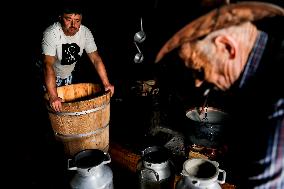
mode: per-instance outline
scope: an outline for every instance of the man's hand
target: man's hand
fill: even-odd
[[[105,91],[110,91],[111,92],[111,96],[113,96],[114,92],[114,86],[110,84],[105,86],[104,85]]]
[[[50,106],[52,107],[54,111],[59,112],[63,111],[62,110],[62,106],[61,102],[63,102],[62,98],[58,97],[53,97],[55,98],[50,98],[49,103],[50,101]]]

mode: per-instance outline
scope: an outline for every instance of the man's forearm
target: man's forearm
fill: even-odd
[[[102,82],[104,86],[108,86],[109,85],[109,81],[105,67],[103,63],[104,62],[99,62],[97,63],[96,63],[95,67]]]
[[[50,98],[54,98],[58,97],[57,91],[56,80],[55,74],[54,71],[49,68],[46,68],[45,73],[45,82],[47,90],[49,97]]]

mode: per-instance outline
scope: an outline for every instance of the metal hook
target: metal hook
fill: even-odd
[[[142,18],[141,16],[141,22],[140,20],[141,27],[141,31],[145,31],[143,29]]]

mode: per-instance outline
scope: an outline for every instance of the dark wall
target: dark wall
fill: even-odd
[[[143,52],[145,58],[143,64],[152,64],[156,54],[159,49],[170,36],[186,23],[200,13],[200,9],[197,8],[198,4],[193,1],[182,0],[167,2],[156,0],[148,1],[136,0],[129,2],[109,0],[103,1],[85,0],[80,2],[83,6],[85,11],[84,13],[83,24],[89,27],[93,32],[97,45],[112,78],[120,78],[131,77],[136,75],[126,70],[132,68],[139,67],[139,71],[142,66],[134,66],[133,59],[137,51],[133,43],[133,35],[140,30],[140,18],[143,17],[143,27],[147,35],[147,38],[144,43],[139,45],[140,48]],[[26,12],[29,18],[29,25],[27,42],[31,45],[30,53],[31,57],[40,53],[40,43],[42,31],[50,24],[58,18],[58,8],[63,1],[50,0],[52,1],[39,2],[33,5],[35,8],[29,8]]]
[[[134,0],[130,2],[110,0],[99,1],[95,0],[76,0],[84,7],[83,24],[92,30],[97,46],[106,66],[111,81],[150,78],[155,74],[154,64],[153,64],[156,54],[166,40],[170,37],[179,29],[202,12],[200,8],[199,1],[189,1],[185,0],[169,1],[154,0],[150,1]],[[31,101],[38,96],[37,90],[39,86],[38,71],[35,65],[35,61],[40,57],[41,51],[40,47],[42,33],[47,26],[58,20],[58,11],[60,7],[66,0],[48,0],[33,2],[32,6],[23,2],[17,4],[18,16],[17,28],[23,31],[24,37],[19,36],[23,45],[20,51],[23,55],[21,62],[16,61],[16,64],[20,67],[19,71],[25,81],[25,87],[29,89],[27,92],[27,98]],[[143,17],[143,27],[147,37],[145,41],[139,46],[145,58],[142,64],[136,64],[132,61],[137,51],[133,41],[134,34],[140,30],[140,18]],[[82,77],[96,79],[93,68],[89,63],[77,66],[77,70],[79,70]],[[171,73],[173,78],[175,77],[173,70]],[[77,1],[75,0],[67,0],[67,1]]]
[[[77,1],[82,4],[85,9],[83,23],[92,30],[100,53],[106,65],[111,81],[137,79],[150,77],[158,72],[164,80],[165,85],[172,86],[176,85],[176,88],[182,88],[184,80],[190,76],[183,68],[182,63],[175,63],[180,61],[174,50],[170,56],[165,59],[170,64],[154,65],[153,63],[156,54],[165,42],[178,30],[195,18],[209,11],[222,2],[221,0],[213,4],[203,5],[200,0],[177,0],[173,1],[153,0],[144,1],[142,0],[122,1],[112,0],[67,0],[68,1]],[[40,56],[40,48],[41,36],[44,29],[52,23],[57,20],[59,8],[66,0],[44,0],[32,2],[24,1],[11,1],[9,7],[4,7],[8,12],[6,15],[9,20],[6,31],[13,34],[7,47],[10,53],[5,55],[5,57],[12,57],[9,61],[10,68],[17,79],[16,84],[25,88],[24,92],[20,94],[25,104],[37,104],[39,84],[39,80],[35,60]],[[134,64],[133,59],[137,51],[133,43],[133,37],[136,32],[140,30],[140,18],[143,17],[143,26],[146,33],[147,37],[143,44],[138,44],[145,57],[143,64]],[[95,77],[89,65],[85,65],[82,69],[84,77]],[[283,0],[269,0],[272,2],[283,6]],[[14,96],[18,99],[19,91],[9,94]],[[38,107],[29,106],[34,112]],[[191,84],[186,83],[189,87],[191,90]]]
[[[80,1],[85,9],[83,24],[89,27],[93,32],[98,48],[107,68],[111,81],[115,83],[117,80],[146,79],[158,74],[163,79],[163,83],[166,89],[181,90],[192,90],[193,86],[189,78],[190,74],[185,70],[175,51],[168,57],[164,61],[169,63],[161,65],[154,65],[153,62],[156,54],[165,42],[178,30],[195,18],[209,11],[222,2],[221,0],[215,4],[207,5],[202,4],[200,0],[176,0],[172,1],[156,0],[150,0],[146,1],[142,0],[123,1],[111,0],[82,0]],[[35,60],[40,56],[40,48],[41,36],[44,29],[58,19],[58,10],[64,0],[47,0],[33,2],[23,1],[16,2],[11,0],[11,6],[7,8],[8,12],[6,15],[10,21],[6,27],[11,29],[6,31],[14,33],[8,46],[10,54],[5,55],[12,58],[9,61],[10,69],[15,77],[17,87],[23,87],[24,90],[19,90],[8,94],[10,98],[17,99],[21,96],[20,106],[16,102],[16,106],[27,108],[22,115],[23,119],[33,123],[42,108],[38,103],[41,97],[40,90],[40,83],[37,70],[35,66]],[[134,64],[133,59],[137,51],[133,43],[133,37],[136,32],[140,30],[140,18],[143,17],[143,26],[146,33],[147,37],[143,44],[138,44],[145,57],[143,64]],[[90,66],[85,64],[82,69],[84,77],[95,77]],[[270,0],[273,2],[283,6],[283,0]],[[186,96],[188,91],[183,91]],[[28,117],[23,115],[28,113]]]
[[[185,70],[175,50],[163,60],[164,64],[154,65],[153,62],[156,54],[165,42],[177,31],[192,20],[213,8],[215,4],[208,6],[202,5],[200,0],[133,0],[129,1],[117,0],[81,0],[86,9],[82,22],[92,30],[100,53],[106,65],[111,80],[114,84],[119,80],[127,81],[134,79],[148,78],[155,74],[159,76],[164,93],[171,94],[172,102],[169,108],[173,113],[177,113],[178,105],[187,106],[179,99],[188,98],[192,102],[199,94],[194,91],[190,73]],[[43,0],[41,1],[8,1],[9,5],[2,6],[3,15],[2,19],[9,22],[2,25],[2,30],[9,35],[2,35],[2,42],[8,39],[8,43],[2,46],[5,48],[1,61],[1,72],[4,77],[1,81],[5,84],[2,93],[6,96],[2,99],[4,115],[3,127],[10,131],[3,131],[3,136],[13,137],[8,141],[14,141],[13,144],[3,145],[9,147],[15,155],[17,168],[27,150],[31,153],[41,145],[47,133],[51,131],[44,103],[42,97],[40,80],[35,63],[40,54],[41,35],[45,28],[58,19],[58,8],[64,0]],[[134,64],[133,58],[137,51],[133,43],[133,36],[140,28],[140,20],[142,16],[143,24],[147,37],[144,43],[139,45],[145,57],[143,64]],[[91,74],[88,64],[81,69],[86,75]],[[283,0],[270,0],[274,2],[283,6]],[[116,86],[116,94],[121,87]],[[41,156],[38,161],[42,162]]]
[[[118,78],[132,76],[126,69],[133,67],[133,58],[137,51],[133,43],[133,37],[140,27],[140,17],[143,17],[143,24],[147,37],[144,43],[140,45],[145,57],[144,65],[153,63],[156,54],[166,40],[182,27],[190,21],[224,2],[222,0],[212,1],[217,3],[205,5],[201,0],[173,0],[169,1],[157,0],[150,0],[146,1],[140,0],[125,1],[109,0],[46,0],[33,2],[25,1],[11,1],[11,7],[7,8],[8,12],[7,16],[12,22],[8,23],[16,30],[11,31],[16,33],[15,42],[22,41],[21,50],[24,55],[28,55],[30,59],[40,53],[40,45],[41,35],[44,29],[50,24],[58,18],[58,10],[61,5],[69,1],[78,1],[85,9],[83,24],[87,25],[93,32],[95,39],[106,65],[109,67],[111,77]],[[265,0],[278,4],[283,6],[283,0]],[[210,2],[210,0],[202,0],[205,2]],[[237,1],[231,0],[232,3]]]

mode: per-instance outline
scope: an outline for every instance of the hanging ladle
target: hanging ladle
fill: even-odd
[[[134,60],[135,63],[141,63],[144,59],[144,57],[139,48],[137,44],[136,43],[135,41],[134,43],[138,51],[139,52],[135,55]]]
[[[140,43],[141,43],[146,39],[146,35],[143,29],[142,20],[142,16],[141,19],[141,30],[139,32],[135,33],[134,37],[134,41]]]

